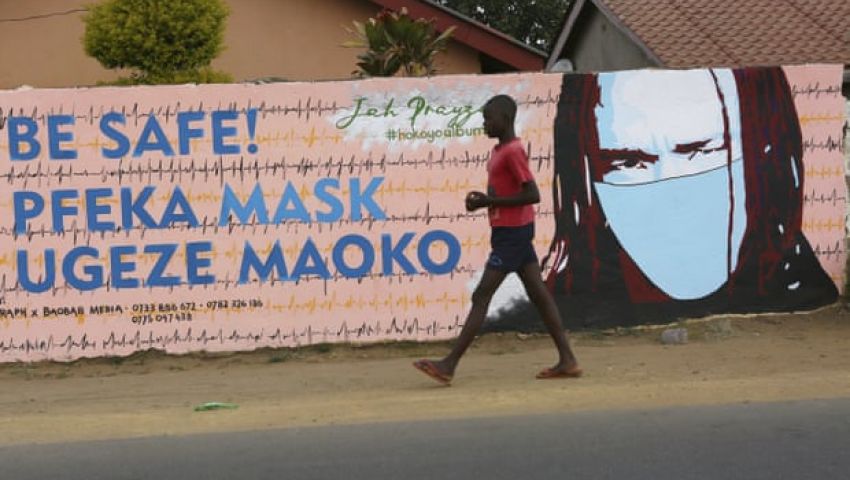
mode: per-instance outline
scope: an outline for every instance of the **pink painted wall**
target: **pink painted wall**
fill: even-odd
[[[483,135],[479,107],[493,94],[508,93],[520,103],[517,124],[544,199],[538,207],[536,247],[541,256],[548,251],[554,231],[551,193],[554,163],[553,128],[562,77],[556,74],[514,74],[497,76],[449,76],[426,79],[381,79],[345,82],[0,91],[3,127],[0,131],[0,231],[0,361],[64,360],[130,353],[153,348],[171,352],[244,350],[315,343],[445,339],[455,336],[469,306],[470,293],[489,253],[489,233],[485,213],[466,214],[462,205],[466,191],[486,188],[486,162],[494,142]],[[844,171],[840,152],[817,146],[838,134],[844,118],[840,97],[802,93],[795,96],[805,141],[812,140],[804,155],[807,176],[804,230],[825,269],[838,285],[843,285]],[[85,213],[100,208],[96,221],[123,224],[120,189],[128,187],[136,199],[147,185],[156,190],[142,207],[158,223],[179,186],[199,226],[178,222],[158,228],[140,228],[137,214],[130,230],[95,232]],[[371,270],[360,279],[340,274],[333,252],[347,234],[367,241],[375,253]],[[259,185],[269,212],[269,224],[245,224],[234,217],[219,224],[226,185],[244,202]],[[300,279],[260,281],[253,270],[244,284],[239,281],[247,244],[265,261],[279,241],[288,274],[307,271]],[[97,249],[97,258],[82,256],[72,268],[79,279],[92,280],[82,269],[102,268],[105,285],[86,291],[67,285],[61,263],[70,251],[83,245]],[[840,77],[840,66],[788,67],[787,76],[795,89],[836,84]],[[45,274],[45,250],[55,250],[57,268],[52,287],[38,294],[19,285],[18,252],[26,252],[30,280],[37,284]],[[27,191],[45,200],[44,211],[28,219],[23,234],[15,233],[15,195]],[[290,219],[273,224],[275,209],[290,182],[311,221]],[[212,250],[195,255],[211,264],[197,268],[197,275],[214,275],[212,284],[188,280],[186,243],[212,242]],[[350,180],[359,179],[361,192],[373,181],[377,188],[356,215],[350,211]],[[215,153],[212,112],[235,111],[235,117],[220,120],[225,130],[219,141],[239,153]],[[510,281],[497,294],[491,313],[523,297],[518,281]],[[296,266],[308,240],[313,242],[331,277],[323,278],[313,262]],[[139,288],[114,288],[110,275],[118,262],[135,264],[119,277],[140,280]],[[189,153],[179,153],[181,130],[178,112],[204,111],[203,119],[185,122]],[[160,261],[165,267],[160,276],[179,277],[180,285],[164,287],[144,286]],[[417,272],[403,273],[403,264],[382,252],[384,235]],[[33,125],[41,152],[30,160],[12,160],[13,147],[25,158],[32,147],[26,134]],[[146,245],[178,244],[175,255],[166,263],[160,254],[142,252]],[[355,270],[365,257],[357,245],[344,249],[344,263]],[[318,221],[319,214],[334,214],[329,195],[340,201],[345,213],[333,222]],[[423,265],[419,244],[432,232],[445,232],[423,250],[432,266]],[[119,137],[127,137],[130,150],[115,160],[103,152],[120,147]],[[93,204],[85,204],[86,189],[112,188]],[[340,190],[325,185],[327,195],[319,199],[314,189],[328,178],[339,180]],[[77,191],[78,197],[51,204],[51,195],[60,190]],[[110,259],[109,248],[133,246],[138,252]],[[63,206],[72,211],[54,226],[52,211]],[[49,117],[58,136],[50,154]],[[290,202],[283,208],[296,218],[298,204]],[[55,159],[64,152],[76,152],[77,159]],[[110,112],[117,113],[112,122],[101,123]],[[13,137],[11,116],[19,118]],[[185,208],[174,208],[172,214],[186,214]],[[247,112],[257,112],[253,125]],[[138,157],[132,152],[146,142]]]

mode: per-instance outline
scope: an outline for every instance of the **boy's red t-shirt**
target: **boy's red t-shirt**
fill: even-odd
[[[511,196],[520,193],[522,184],[529,181],[534,181],[529,165],[528,158],[519,137],[505,144],[495,145],[487,165],[488,177],[488,195],[500,197]],[[534,222],[534,210],[531,204],[519,206],[505,207],[489,207],[488,212],[491,226],[522,226]]]

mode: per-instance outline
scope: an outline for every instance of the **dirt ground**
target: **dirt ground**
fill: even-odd
[[[84,360],[71,363],[0,364],[0,444],[37,443],[368,422],[543,413],[554,411],[647,408],[664,406],[850,397],[850,311],[834,305],[809,314],[722,317],[682,322],[691,337],[686,345],[663,345],[659,340],[662,327],[578,333],[570,337],[586,373],[578,380],[535,380],[534,373],[554,362],[554,349],[547,337],[503,333],[486,335],[479,339],[462,363],[452,387],[439,386],[409,366],[413,359],[447,353],[448,343],[426,344],[400,343],[371,346],[319,346],[297,350],[266,350],[239,354],[168,356],[153,351],[121,359]],[[238,409],[195,412],[192,407],[211,400],[238,403]]]

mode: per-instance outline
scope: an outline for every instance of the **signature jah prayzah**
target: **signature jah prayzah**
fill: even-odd
[[[419,119],[434,115],[449,119],[448,127],[452,128],[464,126],[474,114],[478,113],[481,109],[468,104],[454,105],[438,105],[431,103],[422,96],[414,96],[405,103],[409,115],[408,119],[412,128],[416,128],[416,123]],[[356,99],[353,108],[353,112],[339,119],[336,123],[337,128],[345,130],[361,118],[394,118],[400,116],[399,108],[396,104],[396,98],[391,98],[383,106],[371,106],[367,104],[367,98],[361,97]]]

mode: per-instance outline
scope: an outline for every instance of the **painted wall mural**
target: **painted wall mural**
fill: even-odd
[[[129,353],[153,348],[172,352],[238,350],[329,342],[443,339],[456,335],[490,248],[486,213],[467,213],[462,206],[466,191],[484,188],[491,141],[484,136],[479,108],[490,97],[504,92],[519,100],[518,126],[541,192],[551,192],[537,208],[536,247],[568,327],[594,327],[668,321],[675,317],[727,312],[790,311],[814,308],[834,301],[844,283],[844,167],[838,141],[844,118],[839,66],[816,65],[781,68],[617,72],[594,75],[528,74],[373,80],[349,82],[2,91],[0,104],[0,361],[62,360]],[[489,328],[537,328],[518,280],[509,277],[491,304]]]
[[[799,89],[818,89],[817,83],[790,84],[782,68],[753,68],[740,70],[638,71],[564,77],[555,128],[557,233],[549,253],[549,284],[562,297],[569,297],[563,309],[579,325],[622,325],[725,312],[789,311],[812,308],[835,302],[841,274],[843,225],[824,203],[846,197],[841,181],[837,149],[817,148],[823,129],[809,128],[804,137],[800,125],[831,122],[840,103],[839,88],[813,93],[830,114],[824,119],[798,115],[794,96],[804,108],[813,95]],[[818,252],[804,233],[806,209],[822,222],[824,212],[835,229],[819,225],[809,230]],[[824,139],[839,138],[837,128]]]

